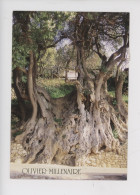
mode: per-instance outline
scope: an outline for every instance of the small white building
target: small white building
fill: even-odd
[[[78,74],[75,70],[68,70],[67,75],[68,80],[77,80]],[[63,72],[63,77],[67,76],[66,75],[66,71]]]

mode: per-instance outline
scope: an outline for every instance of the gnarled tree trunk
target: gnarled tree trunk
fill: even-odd
[[[76,83],[76,91],[63,98],[56,99],[51,99],[47,93],[43,88],[37,86],[33,81],[33,72],[34,60],[32,51],[30,54],[30,63],[28,75],[28,92],[32,107],[32,116],[26,123],[24,127],[24,132],[20,135],[16,137],[16,141],[21,143],[27,152],[28,154],[24,160],[24,162],[31,163],[35,162],[44,163],[57,163],[71,165],[80,165],[82,156],[92,153],[92,152],[97,153],[103,148],[109,151],[113,150],[119,152],[119,140],[124,142],[124,135],[126,135],[127,128],[124,122],[120,119],[118,119],[117,114],[113,107],[107,98],[107,94],[103,84],[106,74],[102,72],[98,75],[97,80],[93,80],[88,73],[85,67],[84,54],[80,50],[78,64],[80,74],[82,71],[82,75]],[[112,122],[118,131],[119,139],[114,138],[111,124]]]
[[[124,80],[124,78],[125,80],[124,75],[121,74],[118,79],[118,80],[116,84],[116,89],[115,93],[117,102],[118,109],[120,114],[121,114],[122,118],[123,116],[126,123],[127,123],[128,116],[128,112],[124,101],[123,102],[122,93]]]

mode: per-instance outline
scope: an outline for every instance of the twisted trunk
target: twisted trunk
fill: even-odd
[[[86,69],[83,51],[81,47],[77,52],[78,59],[79,79],[76,83],[76,91],[64,97],[55,100],[51,98],[43,88],[37,86],[33,79],[34,58],[32,51],[30,54],[30,65],[28,75],[28,93],[32,106],[32,116],[26,123],[24,126],[24,132],[20,135],[16,137],[16,141],[22,143],[22,144],[27,152],[26,158],[24,158],[24,162],[31,163],[35,162],[44,163],[57,163],[71,165],[81,165],[81,156],[93,153],[98,153],[103,148],[109,151],[113,150],[114,151],[119,152],[119,143],[125,141],[127,134],[127,127],[121,118],[118,118],[118,114],[114,109],[108,99],[104,84],[107,74],[101,71],[96,80],[92,79]],[[118,139],[113,137],[113,131],[112,122],[118,134]]]
[[[125,103],[123,100],[122,96],[122,92],[124,80],[124,76],[122,75],[120,75],[118,80],[116,84],[116,89],[115,93],[117,102],[118,109],[120,114],[124,117],[125,122],[127,123],[128,113]]]
[[[25,93],[23,93],[23,89],[21,88],[24,87],[20,85],[22,85],[21,76],[21,75],[24,71],[25,75],[26,73],[27,72],[19,68],[15,68],[13,71],[13,86],[17,99],[20,111],[21,115],[20,113],[21,122],[24,123],[26,118],[26,113],[24,99],[28,99],[28,96],[25,95]]]

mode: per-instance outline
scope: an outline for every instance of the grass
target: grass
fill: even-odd
[[[11,100],[11,104],[12,106],[17,105],[18,105],[18,102],[16,98],[15,98]]]
[[[74,90],[75,87],[73,85],[69,85],[65,84],[66,85],[63,85],[56,87],[53,86],[45,87],[48,92],[52,98],[58,98],[63,97],[70,93]]]
[[[123,99],[128,105],[128,95],[123,95]]]
[[[18,135],[22,134],[24,132],[22,131],[18,131],[12,134],[12,135],[14,138]]]
[[[61,127],[62,123],[62,119],[58,118],[54,118],[55,123],[56,121]]]
[[[109,93],[111,97],[115,98],[115,91],[110,91],[107,93]],[[128,105],[128,95],[123,95],[123,99]],[[115,101],[114,99],[114,103],[115,105]]]
[[[41,85],[40,86],[44,87],[47,86],[57,86],[65,84],[65,80],[63,79],[57,79],[59,78],[54,79],[40,78],[42,77],[38,78],[37,82]]]
[[[61,79],[43,79],[39,78],[38,82],[40,86],[44,87],[48,92],[52,98],[58,98],[63,97],[70,93],[75,89],[75,85],[73,84],[65,83],[65,80]]]
[[[11,118],[11,128],[14,129],[16,128],[18,123],[19,123],[19,118],[13,115]]]
[[[113,128],[112,132],[115,139],[118,139],[118,132],[114,129]]]

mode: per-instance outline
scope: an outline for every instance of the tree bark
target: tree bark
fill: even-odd
[[[28,92],[29,96],[32,106],[33,110],[32,114],[31,121],[35,121],[37,116],[37,104],[36,95],[35,92],[36,94],[35,83],[34,79],[35,80],[34,78],[36,76],[33,74],[34,62],[34,58],[33,53],[34,52],[30,51],[30,63],[28,73]]]
[[[124,76],[122,75],[120,75],[116,84],[116,89],[115,93],[117,102],[118,109],[120,114],[124,117],[126,124],[127,122],[128,117],[128,113],[124,100],[123,102],[122,93],[124,80]]]
[[[21,78],[21,74],[22,74],[19,68],[15,68],[13,71],[13,87],[15,91],[16,97],[17,95],[18,104],[20,109],[21,115],[20,114],[21,118],[21,121],[24,122],[25,122],[26,114],[24,99],[28,99],[26,95],[24,93],[23,95],[22,87],[20,86],[22,83]]]

